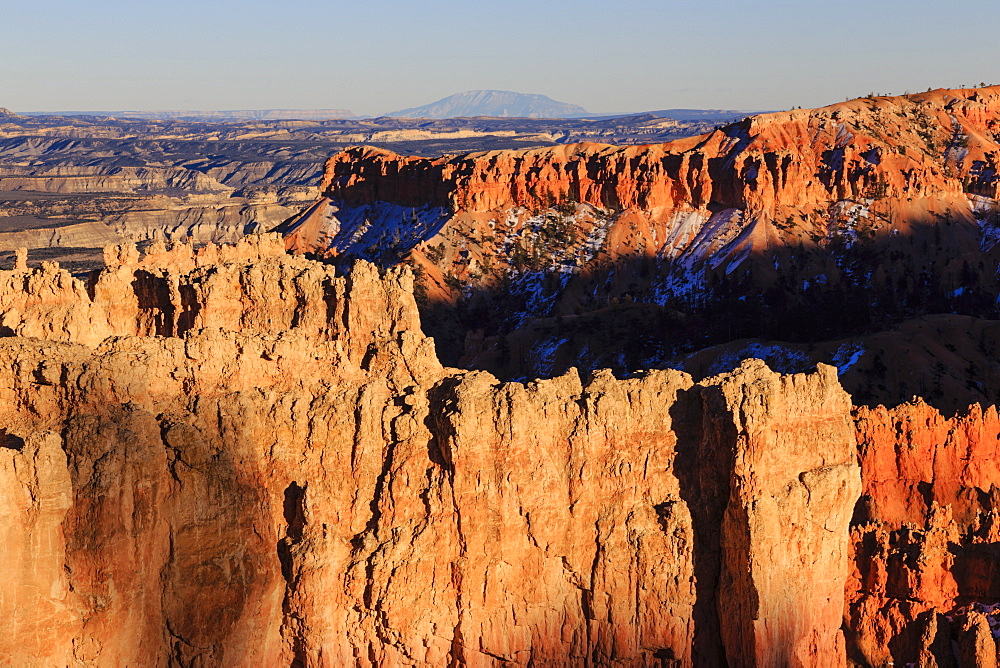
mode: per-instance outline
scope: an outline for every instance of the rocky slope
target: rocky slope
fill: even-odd
[[[600,120],[467,119],[438,121],[398,119],[339,120],[190,119],[166,118],[25,116],[0,112],[0,253],[22,246],[34,249],[67,249],[63,252],[32,253],[31,260],[57,257],[76,270],[97,268],[102,246],[127,239],[145,244],[157,237],[197,243],[235,241],[246,233],[274,227],[295,215],[316,196],[323,162],[330,154],[355,143],[371,143],[435,156],[445,151],[548,145],[587,138],[633,143],[696,134],[712,126],[707,120],[679,121],[650,115]],[[86,225],[86,235],[78,228],[53,236],[51,229]]]
[[[337,257],[362,257],[389,264],[405,259],[417,269],[427,300],[426,312],[443,324],[434,336],[449,343],[441,352],[450,362],[490,369],[507,378],[561,372],[571,365],[613,367],[620,371],[660,365],[690,350],[739,338],[756,337],[811,342],[857,335],[929,313],[957,313],[995,319],[998,214],[1000,87],[974,90],[940,90],[912,96],[861,98],[823,108],[757,115],[704,135],[663,144],[624,147],[589,144],[429,158],[408,157],[373,148],[353,148],[329,159],[324,180],[325,200],[280,228],[293,250]],[[621,304],[647,304],[663,327],[656,337],[624,336],[608,347],[556,334],[538,337],[536,319],[581,316],[601,322]],[[506,345],[523,365],[496,364]],[[597,330],[615,327],[610,314]]]
[[[498,383],[490,374],[441,368],[420,328],[408,274],[358,265],[345,277],[326,266],[285,256],[280,238],[267,237],[230,247],[155,249],[142,258],[129,245],[107,249],[107,268],[85,285],[52,264],[0,273],[4,401],[0,402],[0,504],[7,567],[0,608],[12,624],[0,644],[2,660],[18,665],[97,664],[500,665],[514,664],[690,665],[724,661],[747,665],[845,663],[841,620],[849,563],[848,523],[861,487],[848,400],[829,366],[809,375],[781,376],[756,363],[699,384],[675,370],[623,381],[603,372],[584,382],[574,373],[527,385]]]
[[[606,372],[504,384],[486,372],[442,368],[421,328],[410,272],[357,263],[348,271],[284,254],[284,240],[271,234],[198,250],[156,242],[141,256],[130,243],[105,249],[106,268],[83,283],[52,263],[29,269],[21,252],[13,270],[0,272],[0,536],[7,557],[0,609],[10,626],[0,641],[0,661],[17,665],[253,664],[334,665],[882,665],[889,660],[930,665],[993,665],[1000,585],[993,567],[997,534],[1000,422],[994,407],[948,419],[921,402],[885,409],[852,408],[832,366],[784,376],[755,360],[697,383],[681,370],[657,370],[622,380]]]

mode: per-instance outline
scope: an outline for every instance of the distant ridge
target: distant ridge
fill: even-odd
[[[748,116],[772,112],[768,110],[732,110],[710,109],[664,109],[660,110],[622,113],[610,113],[577,115],[573,117],[590,120],[600,120],[631,119],[643,117],[654,118],[667,118],[684,122],[721,123],[726,123],[742,119]]]
[[[543,95],[491,90],[471,90],[446,97],[435,102],[422,106],[391,112],[384,116],[389,117],[416,118],[430,118],[437,119],[480,116],[538,118],[572,118],[587,114],[586,110],[579,106],[557,101]]]
[[[265,110],[233,110],[211,111],[184,110],[140,111],[66,111],[22,112],[26,116],[108,116],[122,118],[196,121],[253,121],[276,120],[341,120],[358,118],[352,111],[344,109],[299,110],[277,109],[267,109]]]
[[[726,122],[737,120],[747,116],[769,112],[763,111],[735,110],[705,109],[665,109],[655,111],[645,112],[651,115],[683,121]]]

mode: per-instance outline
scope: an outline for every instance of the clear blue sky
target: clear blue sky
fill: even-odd
[[[0,105],[16,110],[156,110],[169,109],[348,108],[359,114],[375,114],[426,103],[467,89],[499,89],[542,94],[601,113],[676,108],[774,109],[819,106],[874,91],[895,93],[1000,81],[1000,3],[996,0],[874,0],[802,0],[798,3],[774,0],[516,0],[480,2],[449,0],[279,0],[161,0],[157,2],[113,0],[0,0]]]

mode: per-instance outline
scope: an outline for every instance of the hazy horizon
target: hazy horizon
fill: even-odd
[[[305,109],[301,108],[293,109],[266,108],[244,109],[197,109],[193,108],[179,109],[123,109],[53,109],[47,110],[25,109],[11,109],[17,113],[24,113],[34,115],[52,113],[52,114],[65,113],[77,114],[82,113],[110,113],[133,114],[163,113],[167,114],[190,113],[220,114],[229,113],[246,113],[279,111],[293,113],[297,112],[312,113],[319,111],[335,112],[340,111],[353,111],[347,108]],[[661,111],[662,109],[588,110],[587,114],[595,116],[605,113],[609,114],[641,112],[646,111]],[[687,108],[675,108],[677,110],[706,111],[723,111],[764,112],[769,110],[755,109]],[[409,109],[387,110],[383,113],[366,115],[357,113],[356,117],[368,117],[372,118]],[[459,91],[459,93],[482,92],[521,93],[521,91],[501,91],[493,90],[481,91]],[[439,102],[452,96],[447,96],[430,102]],[[564,102],[561,100],[553,100],[553,102]],[[567,118],[580,116],[576,114]]]
[[[17,111],[126,110],[131,111],[289,109],[348,109],[359,115],[375,115],[423,105],[465,90],[490,89],[540,94],[602,114],[674,108],[763,110],[821,106],[870,92],[893,93],[994,82],[1000,51],[991,27],[1000,17],[1000,4],[976,0],[954,3],[944,12],[939,3],[887,1],[876,7],[854,0],[802,4],[782,1],[714,0],[667,2],[625,0],[612,11],[603,2],[555,0],[543,4],[514,0],[505,4],[473,8],[452,0],[430,0],[421,4],[385,0],[365,3],[290,1],[278,6],[253,0],[204,3],[134,4],[108,0],[87,4],[42,0],[5,7],[8,33],[0,46],[0,106]]]

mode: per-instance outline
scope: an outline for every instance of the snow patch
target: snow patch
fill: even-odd
[[[953,613],[945,616],[953,623],[960,612],[979,612],[985,616],[994,640],[1000,640],[1000,603],[987,603],[980,601],[975,601],[967,606],[957,609]]]
[[[777,344],[765,344],[758,342],[752,342],[734,352],[730,351],[723,352],[707,370],[708,375],[714,375],[730,371],[738,366],[743,360],[755,358],[764,360],[771,369],[780,373],[798,373],[808,370],[812,365],[808,356],[798,350]]]
[[[827,239],[838,237],[843,240],[846,248],[851,248],[858,240],[858,226],[869,221],[871,216],[870,211],[872,200],[865,200],[863,204],[852,200],[840,200],[833,205],[831,221],[827,230]]]
[[[989,251],[1000,242],[1000,202],[993,198],[977,195],[969,195],[970,206],[981,231],[980,245],[983,252]]]
[[[835,141],[836,148],[842,149],[850,143],[854,136],[848,129],[846,124],[840,123],[837,130],[837,135]]]
[[[667,260],[672,260],[670,272],[652,289],[654,303],[664,304],[670,300],[695,301],[704,298],[706,287],[705,273],[707,268],[718,268],[722,263],[727,262],[727,271],[731,273],[749,256],[751,250],[748,238],[751,228],[744,220],[744,210],[730,208],[712,214],[704,210],[691,210],[675,212],[667,223],[667,233],[658,255]]]
[[[532,362],[534,371],[540,377],[552,377],[555,364],[555,359],[560,347],[569,341],[566,337],[557,339],[544,339],[540,341],[533,346],[529,353],[529,358]]]
[[[527,239],[529,247],[542,247],[541,233],[544,227],[555,220],[572,235],[578,235],[580,230],[587,230],[581,242],[575,238],[563,244],[549,244],[543,259],[548,262],[547,270],[562,273],[572,273],[595,258],[603,248],[608,234],[616,219],[611,213],[586,204],[578,205],[574,213],[567,215],[551,208],[522,219],[528,211],[522,207],[517,207],[507,212],[505,222],[506,229],[511,230],[504,248],[505,252],[510,253],[518,240]]]
[[[377,259],[384,254],[391,253],[397,256],[438,233],[451,216],[450,211],[444,207],[406,207],[387,202],[378,201],[372,204],[358,206],[335,203],[329,207],[327,228],[330,239],[327,247],[340,253],[368,259]]]
[[[866,351],[861,343],[845,343],[838,348],[831,359],[831,364],[838,368],[838,376],[842,376],[846,372],[859,361]]]

